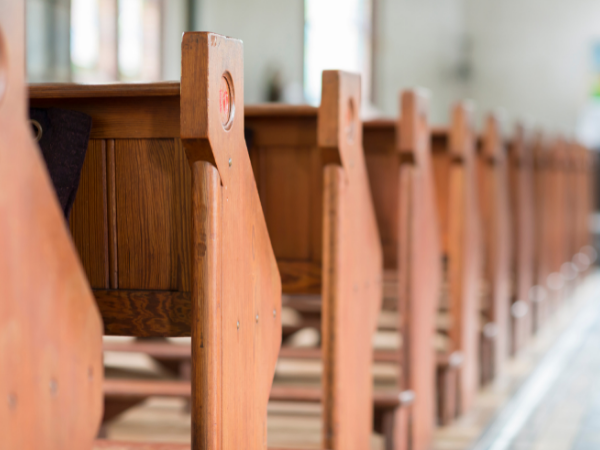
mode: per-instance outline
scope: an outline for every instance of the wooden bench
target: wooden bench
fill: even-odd
[[[2,215],[0,222],[0,389],[2,404],[0,410],[0,448],[8,450],[34,449],[55,450],[69,448],[90,449],[102,415],[102,356],[101,342],[102,324],[89,286],[65,226],[64,218],[39,151],[33,140],[27,118],[27,93],[25,83],[25,10],[23,1],[0,2],[0,208]]]
[[[510,265],[511,286],[510,329],[510,353],[514,355],[519,350],[527,343],[533,331],[533,325],[532,302],[530,298],[530,292],[533,285],[534,232],[533,159],[533,151],[534,137],[522,124],[518,124],[508,144],[508,170],[510,203],[511,233],[511,260]]]
[[[88,86],[58,85],[30,87],[31,106],[42,108],[56,107],[81,111],[91,116],[94,124],[77,197],[70,219],[70,228],[104,322],[104,334],[146,337],[191,336],[192,348],[191,400],[192,420],[192,448],[265,448],[267,404],[281,339],[281,283],[244,139],[243,62],[241,42],[210,33],[185,33],[182,44],[182,83]]]
[[[548,178],[547,191],[549,212],[549,267],[550,273],[547,280],[550,302],[550,313],[555,312],[566,296],[567,292],[565,281],[561,273],[562,265],[571,260],[568,236],[570,218],[566,216],[568,212],[570,198],[569,194],[568,173],[568,143],[562,136],[557,136],[550,143],[547,166]]]
[[[320,331],[322,376],[317,377],[317,386],[294,389],[276,377],[271,399],[283,401],[322,401],[322,447],[329,449],[368,449],[372,426],[372,336],[375,330],[382,297],[382,253],[362,149],[362,128],[360,118],[360,76],[334,71],[324,71],[321,105],[318,109],[306,106],[264,105],[246,108],[246,123],[250,154],[271,240],[280,269],[285,305],[301,302],[313,304],[312,316]],[[398,402],[397,393],[392,393],[392,400]],[[288,356],[294,358],[294,350],[290,348]]]
[[[453,108],[451,126],[446,129],[435,129],[432,134],[432,149],[442,241],[442,258],[444,265],[446,286],[440,297],[439,308],[449,316],[451,322],[445,333],[448,338],[448,347],[439,355],[449,363],[438,365],[438,419],[442,425],[449,424],[456,416],[471,410],[479,385],[479,355],[478,338],[480,330],[479,317],[479,303],[482,255],[477,182],[476,175],[476,137],[473,124],[472,107],[466,103],[459,103]]]
[[[406,397],[415,399],[410,405],[399,405],[398,409],[382,413],[381,424],[389,424],[386,434],[387,448],[401,449],[405,448],[425,449],[430,447],[435,423],[435,355],[432,344],[435,331],[435,314],[441,279],[441,264],[439,256],[439,241],[427,116],[427,97],[418,91],[406,91],[401,95],[399,119],[393,120],[375,120],[364,123],[364,143],[369,176],[384,254],[384,266],[387,278],[393,281],[391,295],[384,297],[384,308],[397,311],[402,345],[397,351],[400,368],[397,386]]]
[[[502,369],[504,363],[508,356],[509,342],[510,276],[510,219],[510,211],[508,177],[508,165],[506,151],[498,119],[493,113],[487,117],[483,132],[479,139],[477,164],[479,195],[479,206],[483,236],[483,282],[481,298],[481,319],[483,324],[481,336],[481,384],[489,383]]]
[[[334,280],[324,274],[323,257],[332,258],[331,252],[336,248],[322,246],[323,232],[332,225],[327,223],[322,208],[325,195],[333,195],[324,188],[324,171],[331,171],[334,166],[327,168],[327,163],[337,160],[339,165],[341,151],[346,152],[353,171],[360,170],[361,161],[360,152],[351,153],[342,141],[341,149],[319,146],[318,137],[321,130],[338,120],[338,108],[356,108],[358,96],[352,75],[334,72],[325,75],[324,103],[321,108],[280,106],[271,105],[246,108],[247,136],[268,224],[282,276],[285,309],[294,309],[302,318],[301,323],[283,328],[283,338],[308,326],[320,328],[322,343],[327,336],[333,341],[343,339],[361,339],[364,352],[370,347],[372,328],[357,331],[359,327],[345,323],[326,321],[326,313],[340,320],[345,316],[366,317],[377,312],[381,298],[380,248],[369,244],[370,234],[377,238],[376,228],[369,229],[369,208],[370,196],[365,174],[351,178],[346,182],[358,184],[350,190],[360,198],[356,205],[367,212],[356,225],[361,226],[369,239],[365,242],[367,257],[362,263],[367,265],[370,257],[378,265],[373,269],[366,268],[362,275],[367,279],[351,285],[360,299],[353,305],[330,297],[330,303],[324,302],[320,293],[335,287],[337,297],[345,286],[332,284]],[[302,367],[304,361],[319,360],[324,371],[335,367],[336,377],[343,378],[347,373],[358,372],[352,365],[362,361],[361,373],[368,379],[370,396],[372,351],[368,351],[364,357],[356,358],[357,350],[350,355],[322,347],[302,349],[283,347],[280,352],[281,365]],[[110,385],[110,397],[114,405],[132,406],[151,395],[177,396],[186,390],[185,383],[156,381],[137,384],[137,380],[119,380],[119,386],[131,385],[137,395],[127,395],[127,388],[113,389],[114,385]],[[281,370],[276,372],[276,382],[271,391],[271,401],[302,402],[322,402],[324,408],[330,408],[337,421],[339,399],[330,405],[333,387],[322,382],[322,390],[314,386],[288,386],[278,381]],[[185,348],[167,343],[134,342],[106,346],[107,351],[139,351],[163,361],[169,359],[181,362],[188,358]],[[395,391],[376,394],[373,399],[376,409],[388,409],[399,404],[399,393]],[[346,137],[349,125],[354,134],[361,124],[354,110],[349,115],[343,116]],[[284,251],[295,246],[301,254],[312,256],[314,260],[291,259]],[[377,352],[376,361],[387,365],[396,358],[388,352]],[[333,83],[326,78],[332,76],[350,80]],[[335,228],[331,239],[339,240],[341,229]],[[371,420],[367,419],[362,424],[362,431],[370,426]],[[354,145],[360,145],[360,134],[353,138]],[[362,278],[357,275],[344,273],[344,277]],[[113,408],[114,414],[105,417],[110,419],[121,411]],[[332,96],[338,96],[337,105],[332,105]],[[309,212],[297,209],[298,205],[309,208]],[[310,220],[309,226],[302,228],[295,223],[306,224]],[[297,139],[309,137],[309,144]],[[302,243],[310,243],[309,249],[302,248]],[[365,380],[351,380],[352,383],[365,383]],[[339,92],[340,85],[350,91]],[[334,267],[338,270],[340,261],[334,262]],[[362,215],[358,210],[347,213]],[[346,246],[349,240],[336,244]],[[316,376],[320,379],[320,368]]]
[[[550,274],[550,219],[549,215],[550,199],[547,185],[549,181],[549,161],[547,147],[547,139],[542,132],[537,132],[533,140],[533,157],[534,210],[533,208],[535,229],[533,245],[534,245],[533,272],[534,270],[533,282],[534,286],[530,294],[530,298],[532,302],[533,329],[536,333],[549,318],[549,292],[547,281]]]

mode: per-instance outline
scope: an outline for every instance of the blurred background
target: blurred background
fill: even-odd
[[[450,105],[458,98],[474,99],[480,112],[503,107],[509,121],[518,118],[579,138],[590,147],[600,149],[600,66],[600,0],[27,0],[28,77],[30,82],[65,82],[93,83],[117,81],[141,82],[179,79],[181,34],[188,30],[207,30],[242,39],[245,45],[245,103],[272,101],[319,104],[321,70],[332,68],[362,72],[363,77],[364,115],[394,115],[398,108],[398,93],[402,88],[420,86],[431,90],[431,119],[434,124],[447,123]]]

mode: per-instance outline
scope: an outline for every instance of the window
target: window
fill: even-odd
[[[161,12],[164,0],[72,0],[71,9],[71,61],[73,80],[77,82],[101,82],[121,80],[126,81],[156,81],[161,79]]]
[[[372,39],[372,0],[305,0],[305,39],[304,62],[304,85],[305,95],[308,102],[315,105],[320,103],[322,70],[338,69],[361,73],[362,77],[363,99],[368,100],[370,96]]]

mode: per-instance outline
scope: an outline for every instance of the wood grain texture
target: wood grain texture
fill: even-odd
[[[337,71],[324,71],[323,76],[323,89],[318,121],[318,142],[323,156],[333,155],[333,159],[340,162],[325,165],[323,201],[323,307],[322,344],[324,373],[322,382],[324,418],[323,447],[334,450],[341,449],[347,450],[368,448],[372,425],[372,379],[370,368],[373,359],[371,339],[377,325],[377,316],[382,303],[383,258],[374,209],[372,203],[362,144],[362,128],[359,117],[360,105],[360,76]]]
[[[279,271],[281,275],[282,289],[284,294],[320,294],[322,287],[322,269],[320,263],[299,261],[292,261],[278,260]]]
[[[479,200],[482,224],[484,253],[483,276],[486,283],[489,287],[490,297],[490,306],[486,313],[489,321],[493,323],[496,331],[493,341],[493,373],[501,372],[508,355],[508,343],[510,292],[510,210],[506,150],[503,143],[498,118],[491,113],[487,118],[485,129],[482,136],[481,146],[478,156],[478,182],[480,195]]]
[[[400,167],[400,229],[398,271],[400,301],[406,304],[406,315],[410,318],[406,324],[409,341],[407,347],[408,356],[407,387],[415,392],[416,400],[412,408],[411,431],[413,449],[424,450],[430,447],[435,421],[435,360],[432,342],[435,330],[435,316],[441,284],[441,249],[430,148],[430,138],[427,114],[427,97],[419,91],[407,91],[402,93],[400,101],[401,116],[398,120],[397,148],[403,158]]]
[[[191,297],[189,293],[174,291],[142,290],[95,290],[94,295],[103,320],[106,335],[146,337],[168,337],[191,336],[192,310]]]
[[[192,396],[193,449],[262,449],[266,448],[266,409],[281,341],[281,283],[244,138],[244,96],[242,42],[210,33],[185,33],[182,46],[181,117],[181,136],[192,171],[194,213],[192,217],[192,302],[194,306],[193,353],[193,379],[195,383]],[[210,277],[210,283],[200,283],[205,277],[219,274],[219,278]],[[212,319],[218,321],[209,329],[202,329]]]
[[[93,125],[91,133],[91,139],[173,139],[179,137],[179,107],[180,99],[179,95],[165,96],[153,96],[121,97],[116,91],[114,97],[102,97],[96,96],[76,98],[30,98],[31,107],[42,108],[56,107],[81,111],[92,117]],[[78,85],[64,85],[62,90],[79,89]],[[152,90],[152,85],[146,85],[144,91]]]
[[[117,238],[116,188],[115,139],[109,139],[106,144],[107,188],[108,228],[108,243],[109,265],[109,273],[110,289],[118,289],[118,252],[117,247],[118,243]]]
[[[189,239],[190,233],[190,206],[191,178],[180,140],[116,140],[115,145],[115,160],[118,285],[120,289],[161,290],[175,290],[190,291],[189,269],[190,257]]]
[[[0,379],[0,448],[8,450],[33,450],[90,449],[102,416],[102,325],[82,266],[68,233],[68,227],[52,186],[39,150],[33,142],[27,116],[27,94],[25,86],[25,1],[0,2],[0,131],[0,257]]]
[[[106,142],[102,140],[92,140],[89,144],[81,174],[79,187],[70,218],[70,227],[72,236],[88,278],[91,287],[95,289],[105,289],[109,287],[109,237],[107,207],[107,194]]]

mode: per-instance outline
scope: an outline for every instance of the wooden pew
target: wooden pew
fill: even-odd
[[[372,389],[371,362],[373,358],[371,339],[376,327],[382,294],[382,251],[365,168],[360,117],[360,79],[357,75],[327,70],[323,74],[323,87],[321,105],[318,109],[304,106],[266,105],[246,108],[246,124],[251,158],[269,232],[282,277],[283,291],[288,302],[308,300],[320,306],[321,353],[322,373],[320,387],[294,389],[275,383],[270,398],[282,401],[321,401],[323,410],[322,447],[328,449],[368,449],[372,426]],[[397,393],[392,393],[390,401],[398,403]]]
[[[511,229],[511,264],[510,269],[511,283],[510,332],[510,351],[513,355],[525,345],[532,333],[533,325],[532,302],[530,298],[530,292],[533,285],[534,232],[533,167],[533,137],[522,124],[518,124],[508,145],[508,168]]]
[[[450,326],[446,331],[450,346],[440,355],[450,363],[446,366],[439,365],[438,418],[441,424],[448,424],[458,415],[466,412],[472,407],[479,385],[479,302],[482,258],[481,249],[481,238],[476,172],[476,138],[473,126],[472,109],[469,104],[459,103],[453,108],[451,126],[447,129],[435,129],[432,135],[432,147],[438,206],[441,227],[442,247],[441,257],[444,262],[446,289],[441,293],[439,306],[450,318]],[[454,360],[461,363],[455,367],[449,364]]]
[[[391,294],[391,303],[384,299],[384,307],[398,311],[402,347],[398,349],[399,372],[398,387],[405,397],[415,399],[411,404],[402,404],[395,410],[386,412],[382,420],[390,425],[386,432],[387,449],[429,449],[435,424],[435,369],[434,350],[431,344],[434,337],[434,318],[440,286],[441,263],[439,257],[439,241],[427,119],[427,100],[421,92],[407,91],[402,94],[400,106],[401,114],[398,120],[376,120],[364,123],[364,143],[369,176],[384,254],[384,264],[387,279],[397,280],[397,285]]]
[[[2,216],[0,224],[0,391],[2,398],[0,413],[0,448],[8,450],[57,450],[67,448],[90,449],[98,427],[102,411],[102,365],[101,342],[102,324],[84,273],[64,224],[64,218],[39,151],[36,147],[27,120],[25,74],[25,45],[24,38],[25,11],[23,0],[0,3],[0,209]]]
[[[548,156],[548,182],[547,187],[549,199],[549,254],[550,273],[547,280],[549,291],[550,307],[550,313],[555,312],[567,295],[567,287],[561,272],[563,264],[570,261],[569,234],[570,213],[569,209],[568,158],[568,144],[562,136],[558,136],[551,141]]]
[[[485,127],[479,141],[477,165],[481,222],[483,233],[483,272],[482,315],[483,329],[481,337],[481,380],[483,384],[490,382],[501,369],[508,355],[510,278],[510,214],[507,164],[507,158],[498,118],[491,113],[486,120]]]
[[[82,111],[92,116],[93,128],[77,197],[70,219],[70,227],[103,319],[106,334],[145,337],[191,336],[192,342],[192,448],[264,448],[266,444],[266,409],[281,338],[281,284],[244,139],[243,71],[242,42],[209,33],[185,33],[182,44],[182,83],[90,86],[59,85],[30,87],[31,106],[43,108],[56,107]],[[105,449],[110,443],[98,443]]]
[[[368,213],[361,219],[365,233],[367,258],[360,263],[369,264],[369,256],[377,263],[372,269],[366,268],[362,276],[371,277],[358,284],[360,301],[353,305],[343,302],[327,304],[318,293],[331,288],[333,281],[325,276],[322,258],[331,258],[332,247],[325,247],[318,242],[324,239],[322,232],[330,227],[322,211],[323,199],[332,194],[323,188],[323,177],[329,161],[341,161],[340,150],[319,145],[317,139],[326,127],[339,119],[337,108],[354,108],[359,99],[352,77],[347,74],[335,73],[342,81],[333,83],[325,78],[324,103],[320,110],[309,107],[269,106],[248,107],[246,111],[247,133],[251,157],[255,163],[257,180],[283,280],[285,309],[293,308],[301,313],[304,321],[293,332],[308,324],[321,328],[321,339],[362,339],[361,346],[370,347],[372,329],[366,328],[359,333],[357,325],[327,323],[325,315],[326,307],[331,308],[328,313],[340,318],[350,313],[366,318],[377,311],[381,298],[380,247],[368,244],[372,234],[376,237],[376,229],[369,229],[369,203],[368,186],[359,176],[348,181],[355,184],[351,191],[359,200],[356,205]],[[320,348],[298,349],[283,347],[280,352],[281,364],[302,366],[303,361],[321,359],[324,370],[329,366],[337,368],[336,378],[357,370],[350,366],[362,361],[361,373],[370,381],[371,351],[361,358],[356,358],[357,350],[353,352],[351,364],[349,356],[323,347],[323,352]],[[116,389],[114,384],[110,385],[111,398],[116,404],[132,405],[146,398],[151,394],[167,396],[188,396],[189,387],[181,382],[162,383],[154,381],[142,383],[120,380]],[[334,387],[325,385],[320,389],[313,387],[286,386],[276,382],[271,391],[271,401],[321,402],[325,408]],[[110,345],[107,350],[128,351],[141,351],[163,360],[172,356],[178,361],[186,360],[186,349],[166,343],[135,343]],[[378,394],[374,398],[376,408],[385,409],[393,408],[399,403],[398,392]],[[305,254],[314,255],[315,261],[285,259],[285,248],[295,245]],[[349,115],[343,116],[346,137],[359,126],[359,120],[351,110]],[[353,171],[360,170],[361,152],[349,151],[342,142],[342,151],[346,152]],[[309,132],[310,145],[297,140],[307,135],[288,133],[297,129]],[[389,352],[376,355],[379,362],[388,363],[390,358]],[[304,205],[315,217],[304,215],[304,211],[291,206]],[[331,408],[334,418],[339,414],[338,400]],[[311,219],[311,224],[304,229],[292,224],[306,222]],[[302,249],[301,244],[316,239],[309,249]],[[368,419],[361,423],[362,432],[372,421]],[[343,230],[335,229],[333,238],[338,239]],[[339,97],[337,106],[332,108],[333,96]],[[346,236],[361,236],[358,230]],[[293,164],[304,160],[305,166]],[[337,291],[347,288],[341,285],[336,287]],[[128,383],[133,393],[126,393]],[[360,215],[358,210],[349,213]],[[342,88],[351,92],[339,92]],[[362,380],[350,380],[356,384]],[[323,77],[332,77],[331,72]]]
[[[573,231],[573,250],[574,254],[572,260],[578,270],[578,274],[580,279],[588,273],[591,262],[592,262],[586,253],[589,249],[591,244],[591,238],[589,228],[590,215],[592,212],[592,197],[593,187],[590,183],[589,177],[590,171],[589,167],[592,161],[589,151],[584,146],[577,142],[572,142],[570,150],[571,154],[572,180],[572,203],[574,212]]]
[[[550,199],[547,185],[549,178],[549,157],[547,149],[547,140],[542,133],[538,131],[533,139],[533,179],[534,189],[533,193],[534,201],[534,217],[535,231],[534,236],[533,281],[534,285],[530,294],[533,320],[533,331],[537,332],[548,319],[550,310],[549,297],[549,290],[547,282],[550,271],[550,250],[551,246],[550,235],[550,220],[549,216],[550,206]]]

